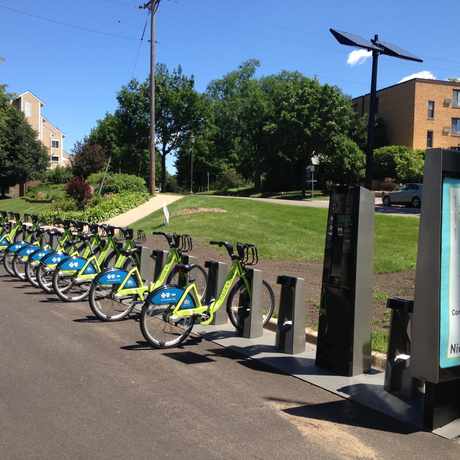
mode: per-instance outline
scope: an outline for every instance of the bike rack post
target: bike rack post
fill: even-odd
[[[276,337],[276,346],[281,352],[289,354],[296,354],[304,352],[306,348],[305,334],[306,312],[304,297],[304,279],[287,276],[278,276],[277,283],[281,285],[281,293],[278,317]]]
[[[208,279],[205,297],[205,304],[209,304],[214,299],[218,296],[224,284],[228,271],[228,264],[216,261],[206,261],[205,266],[208,270]],[[222,308],[216,312],[212,324],[215,325],[221,325],[226,324],[228,319],[226,309]]]
[[[188,254],[183,254],[182,257],[181,263],[185,265],[192,265],[197,263],[197,258]],[[185,287],[189,284],[190,280],[189,277],[189,273],[181,272],[179,278],[179,286],[181,287]]]
[[[153,280],[156,281],[159,277],[161,273],[163,268],[166,263],[169,251],[165,250],[153,250],[151,253],[150,257],[154,260],[154,267]]]
[[[262,271],[255,269],[248,269],[248,276],[250,284],[251,293],[250,300],[246,295],[242,294],[239,299],[241,307],[239,311],[239,321],[242,326],[239,332],[242,337],[247,338],[257,338],[263,336],[263,312],[261,299],[262,285]]]
[[[411,348],[411,340],[410,331],[414,302],[410,300],[398,298],[389,298],[387,302],[387,308],[392,309],[390,328],[390,333],[385,374],[384,389],[388,392],[396,394],[403,399],[409,399],[413,397],[414,381],[411,374],[410,362]]]
[[[152,282],[154,278],[155,273],[154,266],[151,259],[151,249],[143,246],[137,246],[140,247],[140,270],[141,276],[145,281]]]

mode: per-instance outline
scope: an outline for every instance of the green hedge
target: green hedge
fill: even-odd
[[[144,179],[135,175],[123,174],[118,174],[108,173],[104,180],[101,194],[104,195],[108,193],[117,193],[117,194],[126,192],[147,193],[147,188]],[[88,182],[95,188],[95,193],[99,193],[101,183],[104,177],[104,173],[96,173],[88,176]]]
[[[146,201],[149,197],[147,193],[139,193],[127,192],[129,193],[116,194],[93,198],[88,204],[85,210],[80,211],[66,210],[63,209],[71,207],[62,202],[48,210],[41,213],[41,217],[46,221],[51,220],[56,218],[81,220],[93,223],[100,223],[125,212],[140,205]]]

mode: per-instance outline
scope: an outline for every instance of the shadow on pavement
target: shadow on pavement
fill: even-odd
[[[271,402],[284,404],[288,406],[292,405],[296,407],[289,407],[281,410],[286,414],[297,417],[326,421],[337,424],[364,428],[407,435],[421,431],[415,427],[398,421],[373,410],[361,406],[348,400],[341,400],[317,404],[310,404],[300,401],[296,401],[273,398],[265,398]]]

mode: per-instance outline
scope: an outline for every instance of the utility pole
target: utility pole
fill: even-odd
[[[155,195],[156,183],[155,178],[156,160],[155,162],[156,152],[155,148],[156,144],[155,95],[155,83],[156,61],[156,15],[161,0],[151,0],[139,8],[143,9],[149,9],[151,17],[150,60],[150,121],[149,144],[149,191],[151,195]]]

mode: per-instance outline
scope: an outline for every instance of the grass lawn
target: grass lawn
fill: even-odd
[[[262,258],[276,260],[321,261],[323,257],[327,213],[326,209],[281,205],[241,199],[201,196],[186,197],[170,206],[171,222],[167,230],[182,233],[190,233],[194,238],[205,242],[214,239],[256,243]],[[380,273],[410,270],[415,267],[419,220],[415,218],[376,215],[376,241],[375,270]],[[163,217],[159,211],[137,222],[134,226],[149,232],[161,228]],[[190,208],[213,208],[222,209],[227,212],[200,212],[190,213]]]
[[[33,214],[43,210],[50,206],[49,204],[45,203],[30,203],[25,200],[20,198],[16,199],[8,199],[0,200],[0,210],[5,211],[9,211],[21,213],[21,214],[26,213]]]

